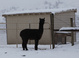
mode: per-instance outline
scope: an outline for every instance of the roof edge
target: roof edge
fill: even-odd
[[[37,10],[36,12],[32,11],[28,12],[29,11],[25,12],[20,12],[22,13],[18,12],[10,13],[6,13],[1,16],[5,16],[3,17],[7,16],[13,16],[18,15],[16,16],[21,15],[31,15],[44,14],[52,14],[50,13],[55,14],[67,12],[77,12],[77,9],[71,9],[63,10],[59,11],[59,9],[57,12],[53,12],[53,9],[49,9],[49,11],[45,10],[47,11],[42,10],[44,11],[39,11]]]
[[[63,11],[55,13],[56,14],[60,13],[71,12],[75,12],[76,14],[77,10],[78,9],[70,9],[66,11]]]
[[[16,16],[21,15],[32,15],[43,14],[52,14],[52,12],[38,12],[40,13],[36,12],[38,13],[24,13],[12,14],[4,14],[1,16],[5,16],[3,17],[8,16],[15,16],[18,15]]]

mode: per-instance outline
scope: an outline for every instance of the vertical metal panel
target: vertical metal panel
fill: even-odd
[[[20,30],[25,29],[29,29],[29,24],[25,24],[21,23],[23,24],[17,24],[17,29]]]
[[[56,29],[60,29],[62,27],[70,27],[70,18],[74,18],[75,20],[74,16],[75,18],[74,12],[62,12],[64,13],[55,14],[54,18],[54,20],[55,18],[54,23],[55,21],[54,26],[55,24],[54,28]]]
[[[20,40],[21,38],[20,37],[19,34],[21,30],[25,29],[25,28],[29,28],[29,24],[31,24],[31,29],[35,29],[35,28],[38,29],[38,26],[39,26],[39,18],[45,18],[45,22],[47,22],[48,24],[45,23],[45,25],[44,25],[44,33],[41,40],[40,40],[40,44],[46,41],[47,43],[50,43],[51,41],[50,41],[52,37],[49,36],[51,35],[50,26],[51,25],[50,14],[37,14],[37,15],[20,15],[20,16],[18,16],[16,15],[16,16],[7,16],[7,36],[8,36],[8,43],[15,43],[17,40],[14,37],[16,37],[17,34],[17,38],[18,38],[20,44],[21,43],[21,40]],[[55,29],[58,29],[64,26],[64,27],[67,27],[70,26],[70,20],[69,20],[71,16],[73,19],[75,16],[74,16],[74,12],[70,12],[69,13],[68,12],[67,13],[65,12],[65,13],[59,13],[59,14],[55,14],[55,17],[54,17],[54,27]],[[13,37],[13,34],[15,35],[15,36]],[[50,40],[47,42],[48,39]],[[12,30],[11,33],[10,30]],[[9,24],[11,24],[10,26]],[[15,26],[17,24],[17,26]],[[16,33],[16,31],[18,32]],[[16,36],[15,33],[16,33]],[[14,26],[12,27],[12,26]],[[13,33],[13,32],[15,32]],[[45,37],[45,36],[47,36]],[[35,42],[33,41],[33,42]],[[33,27],[34,26],[34,27]],[[20,38],[20,39],[19,38]],[[45,44],[46,44],[46,43]]]
[[[7,29],[12,29],[10,30],[16,29],[16,24],[7,24]]]
[[[7,30],[8,38],[7,37],[8,44],[12,43],[13,45],[15,42],[15,45],[17,41],[16,40],[16,30]]]
[[[39,43],[44,44],[51,44],[51,30],[49,29],[45,30],[44,31],[42,37],[39,42]]]
[[[8,32],[8,43],[12,44],[11,43],[16,43],[16,40],[18,43],[22,43],[21,37],[19,36],[20,32],[22,30],[26,28],[26,29],[29,29],[29,24],[30,24],[30,29],[38,29],[39,28],[39,18],[45,18],[45,22],[46,22],[44,26],[44,32],[42,37],[39,43],[39,44],[49,44],[51,42],[51,31],[50,31],[50,14],[42,14],[41,16],[39,13],[38,15],[22,15],[22,16],[20,15],[20,16],[9,16],[7,17],[7,30],[12,30],[11,32],[7,31]],[[34,43],[34,41],[31,41],[31,43]],[[14,33],[15,35],[13,35]],[[14,31],[14,32],[13,31]],[[12,32],[13,32],[13,33]]]
[[[64,13],[55,14],[54,20],[55,18],[54,23],[55,26],[54,27],[55,29],[59,29],[63,27],[71,27],[71,25],[70,18],[74,18],[72,19],[75,20],[75,12],[62,12]],[[71,37],[66,37],[70,39],[67,39],[67,42],[72,42],[70,41]],[[76,40],[75,33],[74,34],[74,40]],[[73,26],[75,26],[75,21],[74,21]]]

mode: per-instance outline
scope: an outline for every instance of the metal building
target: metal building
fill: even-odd
[[[19,12],[6,13],[2,15],[6,18],[6,23],[7,37],[7,43],[10,44],[15,44],[19,43],[17,44],[21,43],[21,39],[19,35],[21,30],[26,29],[26,28],[29,29],[38,29],[39,27],[39,18],[45,18],[44,30],[43,35],[40,41],[39,40],[39,44],[51,44],[52,42],[52,40],[54,36],[52,36],[56,29],[57,30],[58,30],[62,27],[70,27],[71,25],[70,26],[71,22],[70,24],[70,18],[73,18],[74,22],[73,23],[75,27],[75,12],[78,10],[74,9],[64,10],[65,9],[59,10],[50,9],[48,10],[32,10],[26,11],[28,10]],[[33,40],[29,40],[29,43],[34,43],[34,41]],[[69,40],[68,38],[67,42]],[[74,39],[76,39],[75,37]]]

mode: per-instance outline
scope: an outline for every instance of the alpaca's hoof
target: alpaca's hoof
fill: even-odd
[[[23,50],[25,50],[24,48]]]
[[[36,47],[35,50],[38,50]]]
[[[28,50],[27,48],[26,50]]]
[[[37,50],[39,49],[34,49]]]

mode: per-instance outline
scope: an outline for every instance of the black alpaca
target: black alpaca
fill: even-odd
[[[38,43],[41,37],[42,37],[43,31],[43,27],[45,20],[45,18],[41,19],[43,18],[40,18],[39,27],[39,29],[25,29],[20,32],[20,35],[22,39],[22,46],[24,51],[25,49],[28,50],[27,48],[27,44],[29,39],[31,40],[35,40],[35,50],[39,49],[38,48]]]

